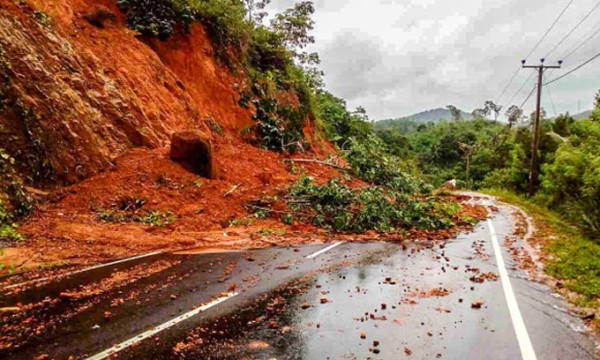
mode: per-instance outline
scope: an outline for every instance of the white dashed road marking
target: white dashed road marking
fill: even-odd
[[[308,259],[312,259],[315,258],[320,255],[344,243],[342,242],[338,242],[329,246],[314,253],[305,257]]]

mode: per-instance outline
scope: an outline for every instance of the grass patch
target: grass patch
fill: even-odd
[[[533,203],[519,196],[509,192],[500,190],[485,190],[484,193],[495,196],[501,200],[519,206],[534,218],[537,230],[534,236],[541,240],[544,252],[548,255],[545,268],[547,274],[564,282],[564,286],[580,295],[574,302],[579,306],[588,307],[596,309],[600,308],[600,245],[583,235],[581,229],[573,225],[556,213]]]

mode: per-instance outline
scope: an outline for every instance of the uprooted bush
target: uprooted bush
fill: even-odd
[[[306,143],[303,136],[302,129],[303,120],[302,116],[292,108],[282,106],[274,99],[269,98],[265,99],[257,99],[252,102],[257,110],[253,117],[257,122],[257,128],[264,147],[269,150],[279,152],[284,152],[288,151],[292,153],[296,152],[299,148],[304,148]]]
[[[376,134],[372,134],[363,139],[350,138],[350,148],[346,157],[354,175],[355,175],[366,181],[377,185],[389,187],[391,190],[407,194],[424,193],[428,193],[433,190],[432,186],[417,178],[409,174],[407,170],[408,165],[401,161],[401,159],[390,154],[387,150],[382,140]]]
[[[374,186],[361,189],[354,189],[344,183],[339,179],[335,179],[322,186],[316,185],[312,177],[303,177],[285,194],[280,197],[290,211],[281,215],[282,221],[288,223],[298,221],[338,231],[357,233],[369,230],[375,230],[385,232],[392,232],[402,229],[445,229],[453,226],[461,206],[454,203],[443,203],[432,197],[413,196],[379,186]],[[274,203],[273,199],[264,199],[249,207],[265,212],[265,208],[269,209]],[[271,211],[271,214],[281,214],[283,211]]]

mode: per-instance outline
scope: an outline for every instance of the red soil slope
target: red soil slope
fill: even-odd
[[[11,111],[0,113],[0,142],[12,155],[29,150],[33,137],[41,144],[36,154],[54,169],[54,183],[75,183],[63,188],[54,188],[42,199],[35,214],[19,226],[27,241],[3,252],[0,263],[30,268],[40,264],[72,263],[81,264],[157,250],[198,247],[244,248],[332,239],[332,234],[303,225],[287,226],[276,220],[260,220],[249,226],[230,227],[230,221],[248,216],[243,204],[288,187],[302,174],[311,174],[319,183],[340,175],[335,168],[306,162],[292,168],[284,156],[252,146],[243,141],[240,131],[253,124],[251,113],[238,105],[239,89],[245,85],[243,75],[236,77],[215,60],[213,47],[203,28],[196,24],[188,36],[179,36],[166,42],[139,39],[127,27],[113,0],[30,0],[22,6],[19,1],[0,0],[0,45],[12,67],[10,72],[13,94],[36,114],[25,129],[20,115]],[[169,138],[174,131],[200,129],[212,140],[221,178],[214,180],[201,179],[168,158]],[[174,212],[175,222],[163,228],[131,223],[117,224],[102,221],[98,213],[113,208],[124,197],[145,198],[147,209]],[[313,120],[308,118],[304,133],[313,146],[313,153],[298,155],[305,158],[324,157],[335,153],[334,148],[316,134]],[[100,6],[118,16],[101,29],[91,25],[83,18],[97,11]],[[451,233],[437,234],[421,233],[424,238],[448,237]],[[38,10],[50,16],[48,21],[41,21]],[[377,238],[378,234],[370,233],[361,238]],[[354,185],[361,186],[361,181],[352,180]]]
[[[127,28],[114,0],[91,1],[75,0],[36,0],[22,6],[13,1],[0,0],[0,43],[11,66],[11,82],[20,99],[37,114],[33,133],[41,138],[45,156],[54,169],[56,181],[74,182],[88,178],[79,184],[53,190],[41,203],[37,212],[20,226],[20,230],[29,240],[15,249],[8,249],[0,260],[6,264],[32,265],[67,260],[77,262],[94,261],[162,248],[173,248],[219,244],[230,246],[250,246],[249,240],[260,238],[260,229],[282,227],[275,221],[223,234],[231,219],[248,215],[243,206],[246,202],[290,185],[300,175],[291,175],[282,156],[245,144],[240,135],[241,130],[253,124],[251,112],[238,106],[239,90],[245,85],[243,76],[234,77],[229,70],[215,60],[213,45],[201,25],[195,25],[189,35],[174,37],[167,42],[139,39]],[[167,150],[171,133],[188,129],[201,129],[213,142],[221,179],[213,181],[199,178],[168,159]],[[146,208],[173,212],[177,222],[164,228],[133,224],[114,224],[103,222],[98,218],[98,211],[112,206],[125,196],[148,199]],[[20,138],[6,147],[13,154],[27,147],[21,120],[16,114],[2,113],[0,117],[2,148],[9,138]],[[107,21],[104,28],[93,27],[84,18],[100,8],[118,15],[115,21]],[[306,170],[323,180],[338,175],[333,168],[308,164]],[[332,146],[320,140],[315,148],[321,156],[333,152]],[[314,139],[314,126],[307,120],[306,134],[309,139]],[[238,183],[240,187],[228,197],[222,196]],[[46,23],[40,21],[39,12],[49,15]],[[170,184],[166,185],[156,179],[168,179]],[[224,131],[214,131],[215,124]]]

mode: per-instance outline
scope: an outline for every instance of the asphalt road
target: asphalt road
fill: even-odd
[[[525,273],[518,269],[504,239],[515,232],[509,208],[500,207],[491,220],[480,224],[473,233],[463,234],[450,242],[364,243],[335,243],[294,248],[274,248],[252,251],[205,254],[157,254],[79,272],[48,283],[34,284],[28,289],[5,288],[0,296],[0,307],[20,306],[22,310],[3,314],[0,318],[0,359],[30,359],[39,356],[55,359],[99,359],[116,357],[126,359],[523,359],[598,359],[597,344],[584,330],[583,322],[567,310],[567,305],[545,285],[529,281]]]

